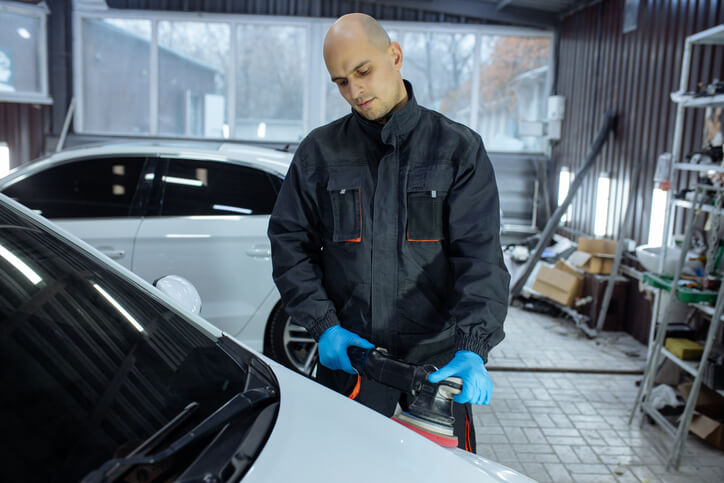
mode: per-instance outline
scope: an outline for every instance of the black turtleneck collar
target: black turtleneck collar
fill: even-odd
[[[394,144],[394,138],[405,137],[415,126],[418,122],[420,117],[420,108],[415,99],[413,89],[411,83],[406,80],[403,80],[407,93],[408,99],[405,105],[392,113],[386,123],[383,125],[379,123],[365,118],[354,109],[352,109],[353,115],[357,120],[362,129],[372,135],[381,136],[382,141],[386,144]]]

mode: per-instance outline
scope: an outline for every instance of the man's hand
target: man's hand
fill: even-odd
[[[319,340],[318,349],[319,351],[320,363],[332,370],[342,370],[350,374],[357,374],[350,361],[347,350],[351,346],[357,346],[366,349],[373,349],[375,346],[367,340],[352,332],[345,329],[338,325],[335,325],[325,330]]]
[[[488,374],[481,357],[472,351],[462,351],[458,351],[450,362],[437,371],[429,375],[428,380],[433,383],[437,383],[449,377],[456,376],[461,378],[463,382],[462,392],[454,397],[454,401],[458,403],[489,404],[493,390],[493,384]]]

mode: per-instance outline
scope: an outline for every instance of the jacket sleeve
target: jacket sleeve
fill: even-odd
[[[498,191],[492,166],[479,136],[475,134],[475,139],[468,152],[460,161],[458,171],[448,196],[450,253],[450,261],[454,275],[454,302],[451,311],[457,322],[456,333],[456,350],[468,350],[478,353],[487,364],[488,352],[504,338],[503,324],[507,311],[510,276],[504,264],[499,235],[500,229],[500,212]]]
[[[320,254],[322,246],[321,225],[315,187],[305,182],[300,145],[288,172],[271,215],[268,230],[272,253],[273,277],[282,298],[287,314],[296,322],[305,327],[317,341],[327,328],[339,323],[335,308],[322,284],[323,274],[320,264]]]

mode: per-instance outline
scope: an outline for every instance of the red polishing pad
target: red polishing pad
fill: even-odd
[[[406,427],[430,440],[444,447],[453,448],[458,446],[458,441],[457,437],[449,437],[443,436],[426,431],[408,423],[400,420],[394,417],[391,418],[391,419]]]

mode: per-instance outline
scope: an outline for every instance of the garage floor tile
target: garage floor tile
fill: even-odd
[[[506,321],[506,338],[491,353],[487,366],[495,385],[491,405],[474,407],[478,452],[542,482],[693,482],[718,483],[724,480],[724,453],[689,434],[679,470],[667,471],[665,467],[671,440],[658,426],[645,422],[643,428],[639,428],[640,414],[630,426],[628,420],[646,359],[646,347],[627,334],[619,332],[605,332],[595,340],[588,339],[572,322],[532,313],[512,307]]]

